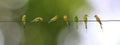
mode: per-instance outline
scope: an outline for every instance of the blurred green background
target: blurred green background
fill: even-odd
[[[36,17],[41,16],[39,17],[43,17],[45,22],[37,23],[31,23],[27,22],[26,27],[24,30],[24,37],[22,41],[24,41],[20,44],[23,45],[57,45],[57,39],[58,35],[62,29],[66,28],[66,26],[65,22],[61,22],[63,21],[63,18],[62,18],[65,13],[69,15],[71,21],[73,17],[71,16],[74,16],[76,11],[79,9],[77,8],[81,8],[82,6],[82,8],[86,7],[87,4],[86,4],[85,0],[29,0],[28,4],[26,5],[28,6],[26,11],[25,13],[27,16],[27,20],[29,21],[35,18]],[[48,21],[53,17],[56,15],[58,15],[59,19],[58,18],[57,22],[52,23],[48,24],[47,20]]]

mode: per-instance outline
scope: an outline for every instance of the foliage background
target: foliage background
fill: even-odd
[[[19,44],[24,45],[57,45],[57,39],[58,35],[62,29],[63,29],[67,26],[66,25],[63,21],[62,23],[63,19],[62,17],[65,13],[69,15],[71,21],[73,17],[71,16],[74,16],[76,11],[79,9],[77,8],[81,8],[81,11],[84,11],[83,7],[84,8],[86,8],[86,4],[87,5],[85,1],[86,0],[29,0],[28,5],[27,3],[27,8],[25,13],[27,16],[27,20],[29,21],[35,18],[36,17],[41,16],[39,17],[43,17],[45,22],[37,23],[31,23],[27,22],[26,27],[24,30],[24,36],[22,42]],[[49,25],[47,21],[48,21],[54,16],[57,15],[59,16],[59,19],[57,20],[58,21],[50,24]]]

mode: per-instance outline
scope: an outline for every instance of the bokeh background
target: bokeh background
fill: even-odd
[[[0,45],[120,45],[119,43],[120,39],[118,38],[120,38],[119,33],[120,35],[119,24],[120,26],[119,22],[120,8],[119,3],[120,5],[120,0],[0,0]],[[76,26],[74,22],[70,22],[71,25],[69,26],[69,30],[66,24],[63,20],[63,15],[66,14],[67,14],[69,18],[70,21],[73,21],[73,17],[76,16],[78,16],[80,21],[81,19],[82,21],[84,13],[85,14],[88,14],[88,19],[91,20],[95,20],[94,15],[98,15],[99,16],[101,20],[117,20],[117,22],[115,21],[106,22],[102,22],[103,24],[103,29],[104,31],[102,32],[98,22],[88,22],[88,26],[87,33],[86,32],[85,26],[83,22],[79,22],[79,27],[80,28],[76,29]],[[44,22],[36,23],[31,23],[30,21],[39,16],[44,18]],[[22,25],[21,18],[23,14],[27,15],[27,19],[26,28],[23,28],[23,23]],[[51,18],[55,16],[55,15],[59,15],[57,16],[59,17],[57,21],[52,23],[48,24],[48,22]]]
[[[65,22],[63,20],[63,16],[65,13],[68,14],[69,18],[70,16],[69,20],[72,20],[73,17],[71,17],[77,15],[75,14],[78,9],[81,8],[82,8],[80,11],[84,10],[87,4],[86,4],[85,0],[29,0],[27,6],[28,6],[25,13],[27,16],[27,20],[31,20],[35,18],[36,17],[40,16],[44,18],[45,22],[37,23],[30,23],[28,22],[26,26],[26,29],[24,31],[24,36],[25,40],[24,45],[57,45],[57,39],[59,34],[63,29],[67,27]],[[48,24],[47,20],[48,21],[53,17],[56,15],[58,15],[59,19],[58,18],[57,22],[52,23]]]
[[[80,14],[81,17],[85,12],[89,6],[88,5],[85,0],[0,0],[0,21],[1,21],[3,21],[3,22],[1,22],[0,22],[1,34],[1,41],[4,42],[0,44],[7,45],[57,45],[58,41],[59,34],[60,34],[62,30],[66,30],[67,26],[65,22],[63,20],[63,15],[66,14],[68,15],[69,19],[69,20],[73,20],[73,16],[78,15],[76,14]],[[29,21],[33,20],[36,16],[37,17],[39,16],[44,18],[44,22],[38,23],[30,23]],[[25,14],[26,16],[27,14],[27,21],[28,21],[26,25],[26,27],[24,30],[21,20],[21,16]],[[51,18],[55,16],[56,15],[58,15],[59,19],[55,22],[48,24],[48,22]],[[74,24],[71,22],[70,21],[71,25],[70,27],[74,27]],[[66,31],[65,33],[64,31],[62,35],[66,35]],[[76,29],[72,29],[70,30],[74,30]],[[9,21],[7,22],[5,22],[4,21],[5,21]],[[68,31],[67,33],[69,33]],[[63,37],[62,39],[64,39]]]

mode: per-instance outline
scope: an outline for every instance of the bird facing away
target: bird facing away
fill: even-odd
[[[43,18],[41,17],[37,17],[33,19],[32,22],[42,22],[43,20]]]
[[[68,19],[68,15],[65,14],[63,17],[63,19],[65,22],[67,26],[69,31],[70,31],[70,24]]]
[[[63,17],[63,18],[66,23],[68,27],[70,24],[68,20],[68,16],[65,14]]]
[[[83,18],[84,20],[86,30],[87,28],[87,27],[88,15],[86,13]]]
[[[21,20],[24,26],[25,29],[26,21],[26,15],[23,15],[22,18],[22,20]]]
[[[63,16],[64,21],[68,21],[68,16],[66,15]]]
[[[78,29],[78,22],[79,20],[77,15],[76,17],[75,15],[74,20],[76,24],[76,28]]]
[[[48,23],[54,22],[57,21],[58,17],[57,15],[53,17],[53,19],[52,17]]]
[[[93,16],[95,17],[97,22],[100,24],[102,30],[102,23],[100,19],[97,15]]]

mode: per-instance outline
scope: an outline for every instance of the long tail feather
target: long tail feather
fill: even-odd
[[[76,22],[76,28],[78,31],[78,22]]]
[[[103,29],[102,24],[100,24],[100,25],[103,33]]]
[[[87,32],[87,22],[85,22],[86,34]]]
[[[85,22],[85,27],[87,30],[87,22]]]
[[[70,23],[68,22],[66,22],[68,29],[69,31],[70,29]]]

